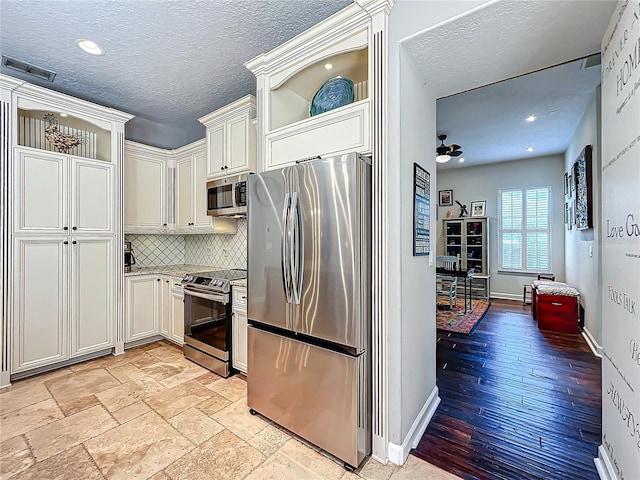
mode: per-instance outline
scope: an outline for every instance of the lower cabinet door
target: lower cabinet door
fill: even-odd
[[[68,334],[67,307],[68,289],[67,284],[68,272],[67,265],[70,246],[66,237],[56,238],[19,238],[14,240],[13,292],[12,373],[16,373],[66,360],[69,356],[68,347]]]
[[[171,293],[172,281],[168,278],[161,278],[160,299],[161,309],[159,313],[160,319],[160,334],[167,338],[171,338],[171,324],[172,310],[171,306],[172,300]]]
[[[171,339],[175,342],[181,345],[184,343],[184,294],[173,292],[171,295],[172,302],[171,303],[171,321],[172,325],[171,335]]]
[[[159,303],[158,301],[160,289],[160,279],[155,276],[133,276],[127,278],[126,283],[127,288],[126,295],[126,342],[144,339],[159,334]]]
[[[114,280],[114,237],[99,238],[95,237],[87,238],[72,237],[69,247],[71,251],[71,290],[70,301],[71,323],[71,356],[78,356],[112,347],[114,343]]]
[[[242,372],[247,373],[247,315],[245,311],[239,310],[234,310],[232,316],[233,320],[232,327],[232,336],[233,340],[232,349],[233,367]]]

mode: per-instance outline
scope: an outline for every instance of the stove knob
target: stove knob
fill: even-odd
[[[223,285],[223,281],[222,280],[218,280],[217,285],[218,286],[222,287],[221,286]]]

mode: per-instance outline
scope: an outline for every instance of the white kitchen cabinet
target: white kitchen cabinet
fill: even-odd
[[[144,275],[142,276],[132,276],[126,278],[126,342],[146,339],[159,333],[160,306],[160,297],[161,293],[160,286],[161,279],[157,275],[148,276]]]
[[[19,234],[109,233],[114,233],[113,216],[113,177],[114,165],[102,161],[79,158],[53,152],[48,152],[25,147],[15,148],[16,160],[14,178],[15,200],[14,233]]]
[[[20,272],[19,280],[14,284],[13,374],[19,372],[60,362],[75,357],[111,348],[114,344],[114,299],[113,265],[114,237],[88,237],[71,235],[60,237],[17,237],[14,241],[14,253],[18,263],[16,267]]]
[[[184,342],[184,295],[181,284],[175,285],[171,292],[171,329],[169,339],[182,346]]]
[[[247,373],[247,325],[246,298],[247,292],[246,287],[233,286],[233,295],[232,328],[232,349],[233,367],[242,372]]]
[[[158,299],[160,305],[159,312],[159,333],[168,339],[172,328],[172,317],[171,319],[172,311],[172,305],[171,290],[173,283],[171,277],[160,277],[160,293]]]
[[[138,233],[159,233],[164,229],[168,229],[167,192],[167,162],[166,151],[131,142],[125,142],[124,182],[124,222],[125,232]]]
[[[175,232],[190,233],[208,233],[235,234],[237,230],[237,223],[235,219],[212,217],[207,215],[206,156],[206,150],[204,142],[198,142],[176,150],[175,169],[176,174],[175,205]]]
[[[293,164],[298,160],[319,156],[332,156],[355,151],[365,154],[374,153],[377,160],[382,153],[376,151],[376,136],[380,133],[384,119],[383,107],[386,93],[383,83],[386,74],[384,56],[389,11],[387,0],[374,0],[367,2],[356,2],[274,49],[245,63],[246,67],[256,75],[260,115],[258,129],[261,134],[258,140],[258,172]],[[314,116],[310,116],[310,106],[319,88],[327,81],[337,77],[349,79],[354,83],[354,99],[352,103]]]
[[[71,293],[69,297],[70,304],[71,332],[71,357],[82,355],[109,348],[114,345],[114,273],[113,269],[114,237],[92,237],[72,236],[70,245],[71,255]]]
[[[206,165],[207,159],[205,140],[201,140],[174,150],[164,150],[127,141],[125,151],[125,232],[130,233],[180,234],[189,233],[206,233],[235,234],[237,230],[237,223],[235,219],[225,218],[214,218],[207,215]]]
[[[112,348],[121,349],[123,344],[122,257],[122,190],[124,125],[131,115],[30,84],[16,78],[0,75],[0,94],[2,101],[2,131],[8,134],[0,136],[0,145],[7,158],[5,182],[11,186],[6,195],[1,221],[8,229],[2,260],[2,271],[9,272],[8,283],[13,292],[2,315],[0,330],[7,333],[7,361],[0,362],[0,388],[9,385],[13,375],[17,378],[28,375],[35,369],[68,364],[91,355],[108,352]],[[56,115],[61,134],[81,136],[82,142],[67,153],[59,152],[59,148],[47,139],[48,116]]]
[[[13,289],[14,301],[13,305],[12,360],[12,373],[18,372],[59,362],[68,359],[69,352],[67,339],[68,335],[67,287],[69,247],[66,238],[33,237],[14,240],[14,269],[21,273],[14,278]]]
[[[184,308],[181,278],[161,275],[126,276],[126,343],[140,341],[160,335],[180,345],[183,345],[184,327]]]
[[[213,179],[256,171],[256,130],[253,121],[256,115],[256,100],[252,95],[248,95],[199,119],[206,127],[207,155],[207,179]]]

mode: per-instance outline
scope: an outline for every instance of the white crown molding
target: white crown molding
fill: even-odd
[[[4,74],[0,74],[0,88],[4,89],[13,90],[21,85],[25,83],[25,82],[14,77],[8,76]]]
[[[353,3],[316,25],[267,53],[262,54],[244,63],[245,67],[251,71],[257,76],[261,74],[276,71],[283,67],[291,64],[293,58],[301,58],[322,48],[327,44],[334,42],[336,38],[343,38],[351,31],[370,23],[370,14],[357,3]],[[389,4],[388,0],[369,0],[366,7],[372,9],[379,4]]]
[[[178,155],[191,152],[199,149],[206,148],[206,139],[204,138],[172,150],[167,150],[171,156]]]
[[[430,421],[434,414],[440,402],[438,394],[438,387],[435,386],[412,425],[401,445],[399,445],[389,442],[388,451],[388,455],[389,461],[399,466],[404,464],[412,448],[416,448],[422,436],[426,430]]]
[[[252,113],[253,117],[255,117],[256,105],[256,99],[254,95],[249,94],[225,106],[198,119],[198,121],[207,127],[215,123],[226,120],[230,116],[236,116],[241,113],[248,112]]]
[[[169,161],[175,156],[194,151],[198,149],[206,148],[206,139],[203,138],[191,143],[175,149],[170,150],[156,147],[140,143],[130,140],[125,140],[125,154],[139,154]]]

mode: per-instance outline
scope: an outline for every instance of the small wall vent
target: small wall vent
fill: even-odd
[[[8,56],[2,55],[2,65],[7,67],[33,76],[46,81],[53,82],[53,81],[57,73],[46,69]]]

